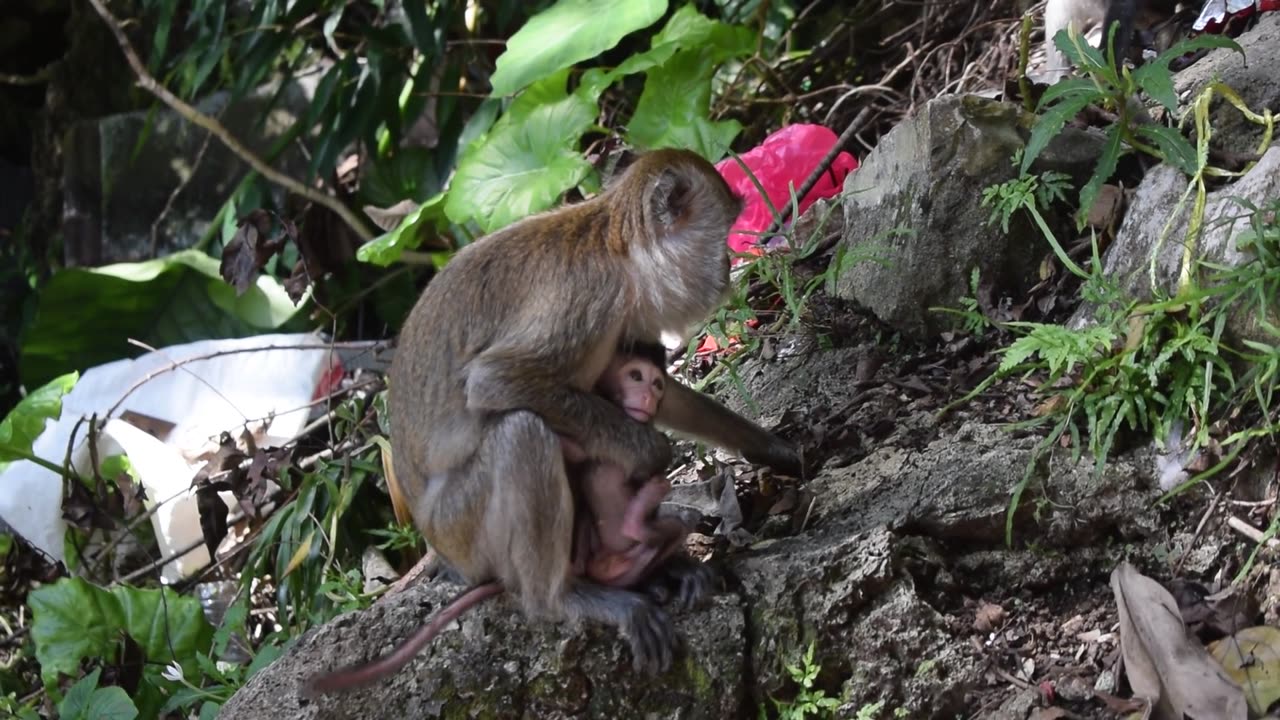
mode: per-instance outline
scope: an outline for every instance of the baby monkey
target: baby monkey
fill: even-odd
[[[614,587],[631,587],[680,547],[689,529],[678,519],[653,517],[657,509],[670,490],[670,484],[662,474],[641,480],[638,489],[620,466],[610,463],[591,463],[575,472],[588,512],[579,514],[578,547],[575,553],[575,571],[593,580]],[[597,383],[596,391],[621,406],[630,417],[641,423],[652,423],[665,392],[666,375],[662,367],[662,346],[639,346],[630,351],[619,350]],[[561,437],[566,462],[580,464],[586,460],[585,451],[571,439]],[[594,523],[584,522],[588,516]]]
[[[575,442],[561,437],[566,462],[574,466],[569,477],[576,477],[585,507],[576,514],[577,533],[572,566],[574,572],[606,586],[624,588],[634,586],[682,545],[689,529],[677,518],[652,518],[671,486],[663,475],[655,475],[635,487],[619,465],[608,463],[587,463],[585,450]],[[389,654],[381,658],[312,678],[308,683],[307,694],[333,692],[367,684],[398,671],[451,622],[477,604],[504,591],[498,582],[492,581],[468,588]],[[652,423],[665,391],[666,375],[662,367],[662,347],[643,345],[616,353],[597,385],[597,392],[620,405],[637,422]]]

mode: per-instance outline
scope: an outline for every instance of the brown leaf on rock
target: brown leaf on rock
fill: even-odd
[[[1244,720],[1248,714],[1244,694],[1201,645],[1189,640],[1174,598],[1160,584],[1141,574],[1128,562],[1118,566],[1111,574],[1111,586],[1119,611],[1121,644],[1126,676],[1135,695],[1152,699],[1152,717],[1162,720],[1181,720],[1184,716],[1196,720]]]
[[[216,549],[228,532],[229,509],[219,496],[219,491],[234,490],[241,486],[245,474],[239,466],[248,456],[239,449],[230,434],[223,432],[218,449],[194,477],[192,483],[196,488],[196,502],[202,534],[211,557],[216,556]]]

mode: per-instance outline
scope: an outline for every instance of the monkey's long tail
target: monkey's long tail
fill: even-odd
[[[323,674],[318,674],[309,679],[304,689],[306,697],[346,690],[368,684],[397,671],[406,664],[446,626],[472,607],[489,598],[502,592],[503,588],[498,582],[489,582],[467,589],[438,612],[432,619],[386,656],[366,663],[354,665]]]

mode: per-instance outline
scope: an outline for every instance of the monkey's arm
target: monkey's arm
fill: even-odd
[[[583,449],[588,459],[615,463],[621,466],[627,477],[652,475],[665,469],[671,459],[670,441],[651,426],[633,420],[620,407],[599,395],[576,388],[570,381],[575,372],[569,368],[554,372],[564,361],[560,358],[521,357],[512,352],[494,348],[480,354],[468,367],[466,386],[467,408],[472,411],[499,413],[520,409],[531,411],[541,416],[553,431],[569,438]],[[612,341],[605,348],[612,350]]]
[[[663,427],[707,441],[717,446],[737,451],[750,462],[766,465],[780,472],[796,476],[802,475],[802,461],[794,446],[730,410],[715,400],[687,387],[671,378],[668,382],[665,395],[659,407],[656,422]]]

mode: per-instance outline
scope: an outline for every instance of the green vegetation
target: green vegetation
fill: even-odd
[[[193,249],[150,261],[59,271],[42,284],[32,279],[40,310],[24,319],[22,355],[26,386],[41,384],[0,425],[0,461],[33,460],[64,477],[68,486],[118,505],[124,501],[114,479],[130,475],[121,458],[104,458],[97,478],[79,478],[58,458],[34,458],[30,445],[77,379],[71,370],[137,353],[122,337],[150,345],[315,327],[318,319],[340,337],[360,306],[369,326],[395,329],[416,294],[418,265],[439,268],[472,239],[566,200],[598,192],[610,170],[589,160],[593,146],[612,141],[637,149],[687,147],[714,161],[725,157],[744,125],[715,113],[715,104],[751,93],[749,80],[771,72],[768,58],[781,56],[794,11],[786,4],[688,3],[565,0],[468,6],[462,3],[390,3],[334,0],[247,4],[142,0],[140,17],[120,19],[148,71],[179,100],[194,105],[218,92],[233,102],[265,88],[273,95],[256,123],[268,123],[292,82],[315,82],[308,105],[261,159],[268,167],[299,146],[308,162],[303,184],[329,186],[345,206],[385,208],[412,201],[397,224],[336,263],[318,255],[295,224],[298,213],[274,205],[267,176],[251,171],[232,187],[207,236]],[[230,695],[304,631],[345,611],[368,606],[380,591],[365,591],[359,553],[372,541],[403,566],[423,549],[417,531],[394,524],[381,486],[386,413],[380,386],[349,392],[327,410],[325,448],[264,449],[274,509],[257,522],[239,550],[238,589],[215,633],[193,597],[106,580],[100,529],[73,524],[67,535],[69,560],[95,580],[64,578],[28,594],[32,623],[29,652],[39,664],[42,688],[0,696],[0,708],[21,717],[55,709],[63,717],[214,716]],[[775,287],[794,323],[815,291],[832,278],[838,267],[799,283],[789,265],[809,259],[819,245],[822,227],[787,259],[757,263],[747,274]],[[258,258],[241,294],[221,276],[216,257],[234,252],[238,242],[255,252],[277,242],[283,249]],[[753,311],[745,304],[719,318],[715,327],[742,337]],[[404,141],[424,112],[434,122],[430,147]],[[117,666],[141,667],[131,699],[113,672]],[[373,235],[360,218],[340,215],[356,238]],[[150,541],[148,522],[110,530]],[[0,669],[0,690],[23,687],[17,673]],[[358,183],[345,184],[343,163],[359,157]],[[222,662],[232,645],[252,662]],[[228,531],[225,527],[202,527],[215,545]],[[291,267],[303,267],[302,283],[285,278]],[[321,231],[319,243],[341,244]]]
[[[1080,296],[1092,312],[1092,323],[1077,330],[1053,323],[1007,322],[999,326],[1018,338],[1005,348],[997,372],[956,403],[971,399],[1006,377],[1034,378],[1042,399],[1035,417],[1015,427],[1049,426],[1012,497],[1006,520],[1006,539],[1011,543],[1015,510],[1041,459],[1056,447],[1069,446],[1073,462],[1086,450],[1093,456],[1095,472],[1101,472],[1112,448],[1124,434],[1167,442],[1175,425],[1189,424],[1185,439],[1188,454],[1212,447],[1222,460],[1170,492],[1175,494],[1228,466],[1250,439],[1272,437],[1278,428],[1271,407],[1277,386],[1275,304],[1280,282],[1280,265],[1276,264],[1277,204],[1260,208],[1241,202],[1251,229],[1235,240],[1242,251],[1255,253],[1257,260],[1231,269],[1198,261],[1194,252],[1202,229],[1206,178],[1234,174],[1209,165],[1208,105],[1215,96],[1225,96],[1245,117],[1264,126],[1263,149],[1271,143],[1271,118],[1250,112],[1229,88],[1211,84],[1172,129],[1141,119],[1136,94],[1146,92],[1171,112],[1177,111],[1168,62],[1199,47],[1239,47],[1218,36],[1203,36],[1176,46],[1137,70],[1118,72],[1084,41],[1063,31],[1055,40],[1086,76],[1058,83],[1045,92],[1027,148],[1014,159],[1022,175],[985,191],[983,204],[992,208],[991,222],[1006,227],[1014,212],[1028,213],[1063,267],[1081,281]],[[1087,268],[1075,262],[1046,223],[1041,209],[1066,201],[1067,178],[1058,173],[1027,174],[1032,162],[1069,120],[1090,104],[1116,110],[1118,120],[1107,129],[1107,142],[1093,174],[1079,195],[1077,225],[1080,229],[1103,183],[1112,177],[1123,149],[1131,148],[1176,167],[1189,177],[1188,187],[1153,250],[1148,270],[1154,300],[1142,301],[1127,296],[1119,279],[1104,274],[1095,238]],[[1155,261],[1172,225],[1187,200],[1193,203],[1177,289],[1166,294],[1155,281]],[[1226,328],[1244,312],[1260,337],[1229,340]],[[972,302],[957,310],[971,332],[983,329]],[[1241,417],[1252,423],[1221,437],[1213,437],[1213,430]],[[1193,121],[1197,143],[1193,148],[1178,128]]]
[[[793,683],[797,686],[795,697],[787,701],[772,699],[779,720],[803,720],[810,717],[822,718],[833,717],[835,710],[842,704],[838,698],[827,697],[823,689],[813,687],[822,668],[814,660],[815,642],[811,641],[797,663],[786,663],[784,666]],[[762,720],[767,717],[766,710],[762,707],[759,712]]]

